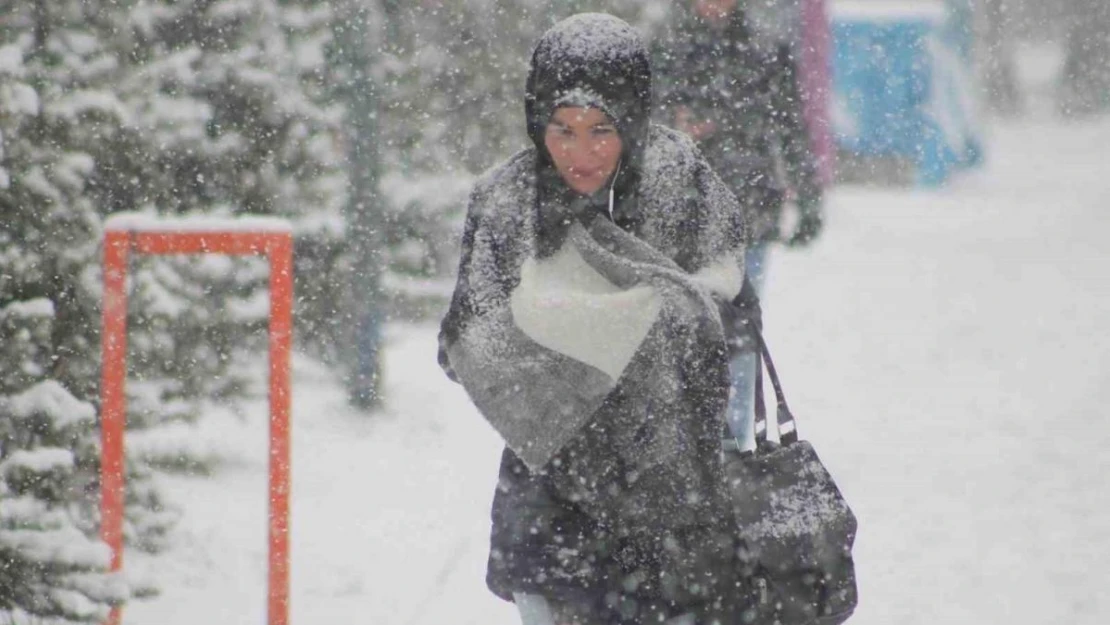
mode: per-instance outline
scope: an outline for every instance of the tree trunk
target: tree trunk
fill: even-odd
[[[353,336],[348,351],[348,388],[350,403],[361,408],[373,408],[381,404],[380,354],[382,327],[384,323],[382,284],[383,206],[379,191],[380,165],[379,134],[377,125],[378,95],[371,73],[373,59],[370,50],[371,16],[365,0],[348,0],[339,6],[342,17],[334,23],[341,64],[346,68],[348,80],[341,91],[346,108],[349,195],[345,215],[352,262],[348,283],[349,320],[353,323]]]

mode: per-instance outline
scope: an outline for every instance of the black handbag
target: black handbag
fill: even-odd
[[[837,625],[846,621],[853,613],[858,600],[853,558],[851,552],[857,529],[857,520],[831,476],[809,443],[798,439],[795,420],[789,409],[767,347],[757,327],[750,333],[758,349],[754,400],[756,450],[740,452],[735,443],[724,451],[724,466],[739,525],[739,533],[758,565],[756,582],[760,589],[759,612],[754,622],[787,625]],[[768,439],[766,411],[762,386],[764,366],[773,385],[777,403],[778,443]]]

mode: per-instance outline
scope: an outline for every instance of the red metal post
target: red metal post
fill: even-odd
[[[269,492],[270,496],[268,613],[270,625],[287,625],[289,606],[289,504],[290,482],[290,444],[289,421],[291,403],[290,388],[290,354],[292,330],[293,279],[291,234],[274,235],[267,249],[270,263],[270,323],[269,332],[270,354],[270,418]]]
[[[289,563],[290,430],[291,394],[290,366],[293,294],[292,257],[293,249],[291,232],[281,230],[246,231],[233,229],[205,231],[135,230],[109,228],[105,235],[104,258],[104,289],[102,343],[102,383],[101,537],[112,550],[111,569],[121,570],[123,555],[124,483],[124,437],[126,414],[124,387],[126,372],[127,263],[131,252],[153,255],[211,253],[238,255],[265,254],[269,260],[271,297],[269,337],[270,429],[268,542],[269,546],[268,625],[289,625]],[[106,625],[120,625],[121,609],[113,608]]]
[[[285,233],[239,231],[199,231],[193,232],[148,231],[136,232],[133,246],[136,253],[158,255],[211,253],[233,255],[265,255],[274,237],[291,236]]]
[[[124,382],[126,374],[126,326],[127,304],[126,281],[130,241],[130,232],[108,232],[105,238],[103,258],[102,366],[101,389],[102,404],[101,411],[101,538],[112,550],[111,571],[118,571],[122,568],[123,550],[122,530],[124,503],[124,440],[126,401],[124,393]],[[113,608],[108,621],[109,625],[118,625],[121,616],[119,608]]]

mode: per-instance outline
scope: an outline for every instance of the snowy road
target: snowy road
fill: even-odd
[[[830,197],[828,230],[815,249],[772,256],[766,307],[767,333],[803,436],[814,442],[861,519],[856,553],[862,600],[854,625],[1029,624],[1101,625],[1110,621],[1110,434],[1105,412],[1110,397],[1110,120],[1071,124],[1025,121],[994,128],[988,165],[939,192],[838,188]],[[370,418],[345,408],[342,391],[321,369],[303,360],[295,365],[292,623],[510,625],[515,612],[486,592],[483,581],[487,519],[500,444],[457,388],[438,372],[432,326],[393,327],[387,365],[388,411]],[[259,402],[242,419],[212,418],[201,435],[244,459],[207,480],[173,478],[167,488],[187,511],[172,552],[152,561],[131,554],[128,563],[144,567],[164,587],[161,597],[128,605],[124,622],[136,625],[264,623],[265,407]]]

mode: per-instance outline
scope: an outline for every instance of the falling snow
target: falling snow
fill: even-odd
[[[677,3],[660,0],[475,0],[464,2],[212,0],[204,2],[8,2],[0,19],[0,556],[0,623],[102,622],[111,603],[126,601],[124,624],[264,623],[266,595],[270,271],[264,258],[153,256],[133,247],[127,268],[126,500],[124,572],[110,574],[111,549],[99,539],[101,463],[103,236],[115,232],[286,232],[294,237],[295,319],[292,387],[291,622],[513,625],[519,613],[486,588],[491,503],[505,440],[536,466],[578,463],[568,444],[639,355],[662,371],[675,353],[645,359],[657,319],[695,308],[699,328],[720,326],[712,298],[731,298],[741,264],[730,253],[751,224],[701,226],[708,251],[692,277],[661,261],[652,285],[626,291],[628,268],[605,265],[582,227],[550,258],[531,259],[536,162],[523,119],[525,77],[536,41],[547,31],[555,51],[599,63],[657,45],[675,22]],[[758,44],[819,53],[811,28],[828,17],[832,90],[812,94],[840,148],[838,177],[823,196],[824,230],[809,248],[771,247],[763,307],[766,332],[804,439],[814,444],[859,521],[854,552],[861,600],[852,625],[975,623],[1100,625],[1110,620],[1106,484],[1110,297],[1104,283],[1109,272],[1110,4],[1102,0],[743,0]],[[471,284],[497,279],[482,253],[512,248],[514,297],[497,301],[491,324],[469,326],[465,336],[479,359],[530,341],[583,366],[554,390],[525,382],[548,361],[531,356],[459,370],[467,388],[447,379],[436,360],[438,330],[455,282],[469,198],[472,220],[505,228],[476,231]],[[733,200],[685,135],[655,127],[636,192],[656,216],[640,234],[671,259],[691,224],[680,207],[693,200],[720,207]],[[678,523],[704,500],[702,491],[607,499],[597,472],[564,487],[568,498],[596,512]],[[612,417],[646,421],[652,434],[617,446],[637,469],[621,477],[631,484],[679,474],[675,426],[653,405]],[[852,152],[876,121],[863,102],[894,101],[919,113],[900,152]],[[804,506],[787,490],[774,503],[787,522],[750,526],[748,535],[803,536],[842,509]],[[862,48],[878,67],[911,62],[884,83],[854,82],[847,43],[878,32],[919,37],[897,54],[877,39]],[[556,545],[549,579],[590,574],[576,545]],[[543,398],[499,420],[475,388]],[[658,375],[638,398],[674,399],[681,385],[674,375]],[[562,92],[560,104],[608,106],[596,89]],[[943,176],[923,175],[924,156],[940,154]],[[673,305],[678,283],[696,304]],[[799,218],[789,206],[783,228]]]

